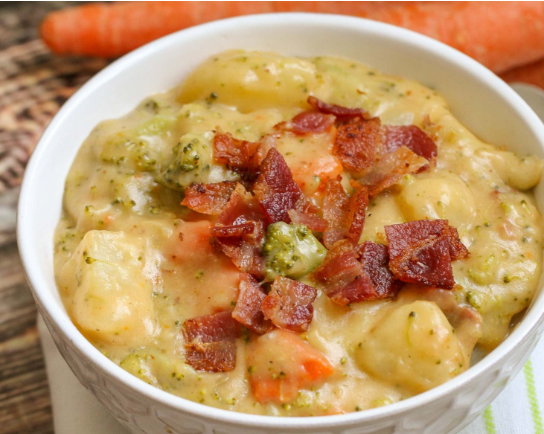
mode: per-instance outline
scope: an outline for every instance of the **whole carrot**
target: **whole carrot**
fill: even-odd
[[[540,87],[544,89],[544,58],[542,60],[510,70],[500,75],[501,78],[507,82],[511,83],[514,82],[522,82],[532,84]]]
[[[272,12],[287,12],[298,11],[341,14],[368,18],[408,28],[440,40],[470,55],[496,72],[500,72],[544,57],[544,2],[329,2],[227,2],[213,1],[209,2],[151,2],[100,4],[91,4],[51,13],[42,24],[41,33],[47,45],[56,53],[113,57],[121,55],[150,41],[174,31],[209,21],[241,15]]]

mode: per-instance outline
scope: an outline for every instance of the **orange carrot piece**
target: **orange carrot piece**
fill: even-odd
[[[123,2],[111,4],[97,3],[89,4],[50,13],[41,25],[41,37],[52,51],[58,54],[84,55],[104,57],[117,57],[160,37],[188,27],[220,19],[244,15],[288,11],[316,11],[329,12],[329,8],[321,6],[319,2],[294,2],[250,1],[246,2],[230,1],[224,2],[220,1],[200,2],[196,1],[182,2],[161,2],[146,1],[142,2]],[[380,3],[376,4],[361,2],[361,6],[351,7],[361,14],[383,7]]]
[[[368,15],[369,18],[407,28],[439,40],[467,54],[497,73],[534,61],[544,57],[544,2],[410,2],[405,5],[382,9]]]
[[[544,2],[329,2],[225,2],[213,1],[209,2],[148,2],[105,4],[90,4],[51,13],[41,25],[41,34],[46,43],[55,53],[116,57],[155,39],[178,30],[209,21],[241,15],[272,12],[293,12],[298,11],[341,14],[368,18],[404,27],[440,40],[468,54],[496,72],[502,72],[513,67],[535,61],[544,56]]]
[[[264,403],[268,402],[285,403],[290,402],[298,396],[300,389],[307,388],[322,381],[334,373],[334,369],[325,357],[311,345],[304,341],[296,334],[289,331],[277,329],[260,337],[248,348],[248,368],[253,395],[258,402]]]
[[[508,83],[516,82],[520,82],[532,84],[544,89],[544,58],[542,60],[507,71],[499,76]]]

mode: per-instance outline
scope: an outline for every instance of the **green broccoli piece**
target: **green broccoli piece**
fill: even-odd
[[[147,360],[148,356],[145,354],[141,355],[137,353],[131,353],[120,362],[120,366],[125,370],[149,384],[156,385],[157,381],[148,365]]]
[[[262,253],[266,261],[266,275],[267,279],[272,280],[279,275],[299,279],[303,277],[319,266],[325,257],[327,252],[325,248],[305,225],[288,224],[283,222],[277,222],[268,227]]]
[[[226,180],[235,180],[240,179],[238,175],[219,165],[213,164],[213,147],[211,138],[204,135],[191,134],[184,134],[178,143],[173,149],[174,158],[170,163],[161,173],[159,177],[159,181],[169,188],[181,191],[184,191],[186,187],[193,183],[209,183],[220,182]]]

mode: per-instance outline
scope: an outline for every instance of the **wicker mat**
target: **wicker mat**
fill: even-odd
[[[0,244],[13,240],[15,224],[15,206],[22,177],[29,157],[44,129],[63,103],[85,82],[109,62],[102,59],[67,57],[60,57],[52,55],[39,39],[38,31],[40,22],[46,14],[52,10],[68,6],[75,2],[5,2],[0,4]]]

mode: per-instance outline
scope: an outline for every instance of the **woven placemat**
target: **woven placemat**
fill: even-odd
[[[0,5],[0,244],[13,240],[15,224],[15,206],[23,174],[30,155],[45,128],[64,102],[85,82],[108,63],[105,59],[68,57],[59,57],[52,54],[39,39],[38,29],[40,23],[47,13],[53,10],[69,6],[77,2],[7,2]]]

